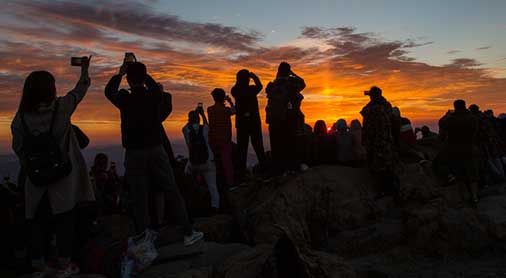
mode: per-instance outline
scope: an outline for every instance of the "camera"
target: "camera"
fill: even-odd
[[[204,108],[203,107],[203,103],[200,102],[200,104],[199,102],[197,107],[200,109]]]
[[[124,62],[125,64],[129,64],[133,63],[137,61],[135,56],[133,52],[126,52],[125,55]]]
[[[82,66],[84,59],[87,59],[87,57],[71,57],[71,66]]]
[[[370,95],[370,91],[364,91],[364,96],[369,96]]]

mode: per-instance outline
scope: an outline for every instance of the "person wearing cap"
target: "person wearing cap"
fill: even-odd
[[[395,117],[392,110],[392,106],[382,95],[382,90],[378,87],[374,86],[364,94],[370,97],[370,101],[360,112],[363,117],[363,125],[362,144],[366,147],[367,153],[367,159],[369,168],[373,174],[380,180],[380,193],[377,197],[382,197],[385,195],[391,195],[398,196],[400,185],[399,179],[394,171],[398,162],[398,155],[396,150],[393,132],[393,123]]]
[[[215,104],[207,108],[209,120],[209,143],[217,161],[222,167],[226,185],[228,190],[234,186],[234,168],[232,151],[233,147],[232,142],[232,125],[231,118],[236,112],[234,104],[229,96],[227,96],[224,90],[220,88],[215,88],[211,93]],[[225,102],[229,103],[229,107],[225,106]]]

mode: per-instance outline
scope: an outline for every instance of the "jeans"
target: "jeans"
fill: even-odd
[[[190,235],[192,232],[192,227],[189,221],[185,202],[182,197],[176,184],[172,168],[169,161],[169,158],[162,145],[143,149],[126,150],[125,157],[125,181],[129,188],[133,203],[133,214],[137,233],[140,233],[150,226],[150,217],[149,208],[150,192],[155,191],[162,191],[168,199],[166,203],[170,206],[172,211],[177,215],[178,221],[183,227],[185,235]]]
[[[234,185],[234,167],[233,162],[232,145],[231,141],[227,143],[221,142],[217,143],[212,143],[211,146],[214,156],[219,158],[223,171],[225,178],[226,185],[230,187]]]
[[[70,211],[54,215],[52,215],[50,201],[46,192],[40,202],[34,217],[31,221],[31,254],[32,260],[41,261],[45,258],[48,250],[46,248],[50,239],[50,231],[52,227],[56,235],[56,246],[59,258],[63,258],[70,259],[72,255],[75,230],[76,220],[76,215],[74,209]]]
[[[206,164],[196,165],[189,165],[191,172],[193,176],[202,175],[205,180],[206,181],[211,198],[211,207],[216,208],[220,208],[220,198],[217,187],[216,182],[216,167],[212,161],[208,161]]]
[[[247,165],[247,158],[249,142],[251,137],[251,143],[258,159],[259,163],[263,163],[265,160],[265,154],[262,135],[261,124],[259,119],[242,119],[237,121],[237,140],[238,148],[239,164],[239,168],[242,172],[246,169]]]

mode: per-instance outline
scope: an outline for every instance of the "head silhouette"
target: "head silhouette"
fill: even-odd
[[[314,129],[313,129],[315,134],[318,135],[327,135],[327,129],[325,121],[321,120],[319,120],[315,122]]]
[[[138,62],[135,62],[128,64],[126,72],[127,76],[127,80],[131,88],[144,86],[147,76],[147,71],[146,66],[142,63]]]
[[[226,95],[225,91],[221,88],[215,88],[211,93],[211,94],[213,98],[216,103],[223,103],[225,100],[225,95]]]
[[[245,86],[249,85],[250,76],[250,72],[246,69],[242,69],[236,73],[236,84],[241,86]]]
[[[55,79],[52,74],[46,71],[34,71],[28,75],[28,76],[25,80],[19,110],[24,111],[34,111],[39,104],[46,103],[51,103],[56,97],[56,92]]]
[[[484,113],[487,117],[494,118],[495,116],[493,110],[489,109],[487,110],[485,110]]]
[[[475,104],[472,104],[469,106],[469,110],[473,113],[479,113],[480,111],[480,110],[479,106]]]
[[[193,110],[188,113],[188,123],[191,124],[199,124],[200,122],[200,118],[198,112],[194,110]]]
[[[458,99],[460,100],[455,100],[454,103],[454,107],[455,111],[463,111],[467,110],[466,107],[466,102],[464,100]]]
[[[107,170],[109,160],[107,155],[103,153],[98,153],[95,157],[94,161],[93,170],[96,171],[103,171]]]
[[[350,126],[350,130],[361,130],[362,128],[360,121],[357,119],[355,119],[351,121]]]
[[[286,77],[290,76],[291,72],[291,65],[286,62],[281,62],[278,68],[277,77]]]
[[[336,123],[336,128],[338,132],[346,132],[348,129],[347,123],[345,119],[339,119]]]
[[[427,126],[422,126],[421,131],[423,136],[426,136],[430,134],[430,128]]]
[[[393,107],[392,110],[392,112],[395,116],[400,118],[401,116],[400,109],[397,107]]]
[[[368,92],[368,96],[369,95],[371,100],[379,98],[381,95],[382,97],[382,91],[379,87],[375,86],[372,86]]]

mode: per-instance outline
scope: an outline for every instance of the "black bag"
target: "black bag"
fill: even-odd
[[[53,134],[53,128],[58,108],[58,101],[56,101],[55,108],[52,115],[49,131],[45,132],[38,132],[38,134],[30,134],[23,113],[20,114],[25,134],[23,142],[24,146],[24,153],[21,160],[22,166],[31,182],[38,187],[46,186],[51,183],[59,180],[69,175],[72,169],[72,165],[69,157],[68,152],[61,150],[59,146],[58,141]]]
[[[203,134],[203,126],[199,126],[198,133],[195,132],[192,125],[189,125],[190,133],[189,132],[190,142],[190,152],[189,156],[190,162],[194,165],[201,165],[206,163],[209,157],[208,147]]]
[[[272,83],[272,87],[270,89],[268,101],[266,108],[266,124],[278,124],[282,123],[287,119],[289,98],[289,93],[284,83],[276,82]]]
[[[71,126],[76,136],[80,149],[84,149],[85,148],[89,145],[90,141],[89,137],[77,126],[72,124]]]

